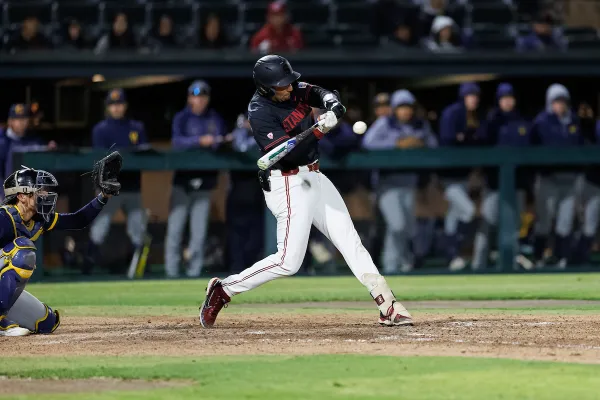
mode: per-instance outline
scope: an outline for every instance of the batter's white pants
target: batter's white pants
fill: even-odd
[[[306,252],[312,223],[335,245],[356,277],[365,285],[364,274],[380,274],[362,243],[355,229],[343,199],[331,181],[321,172],[311,172],[305,167],[301,167],[301,171],[295,175],[282,177],[279,171],[273,171],[271,177],[271,192],[264,192],[266,204],[277,220],[277,241],[278,251],[238,274],[229,276],[222,281],[226,293],[231,296],[250,290],[274,279],[295,274],[300,268]]]

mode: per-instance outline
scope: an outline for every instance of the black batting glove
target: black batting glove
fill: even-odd
[[[344,105],[336,99],[334,100],[327,101],[326,100],[325,105],[327,111],[331,111],[335,114],[338,119],[342,118],[346,111],[346,109]]]

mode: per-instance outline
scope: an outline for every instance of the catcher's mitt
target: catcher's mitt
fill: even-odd
[[[117,181],[122,167],[122,156],[118,151],[114,151],[94,164],[94,168],[92,172],[92,179],[96,188],[99,188],[103,193],[118,196],[122,185]]]

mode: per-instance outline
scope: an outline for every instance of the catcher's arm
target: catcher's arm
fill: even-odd
[[[118,181],[118,177],[122,164],[122,156],[116,151],[95,163],[92,175],[95,187],[99,189],[101,193],[89,203],[79,210],[73,213],[56,213],[44,227],[44,231],[49,231],[54,229],[63,230],[78,230],[87,227],[97,216],[110,197],[114,195],[118,195],[121,186]]]

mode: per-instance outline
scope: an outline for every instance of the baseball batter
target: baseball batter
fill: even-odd
[[[205,300],[200,309],[200,324],[206,328],[213,326],[220,310],[230,301],[231,297],[255,288],[276,278],[293,275],[299,270],[306,251],[311,225],[315,225],[338,249],[354,274],[367,289],[375,301],[380,311],[379,323],[383,325],[413,325],[412,317],[401,303],[397,301],[383,276],[378,271],[369,254],[362,244],[341,196],[329,179],[319,171],[318,156],[318,141],[334,127],[345,112],[345,108],[335,94],[320,87],[299,81],[300,74],[292,70],[290,63],[285,58],[275,55],[268,55],[258,60],[254,67],[253,76],[257,89],[248,106],[248,115],[254,137],[264,153],[313,126],[312,107],[327,110],[319,119],[319,125],[308,138],[296,144],[295,148],[269,170],[259,173],[266,204],[277,220],[278,251],[238,274],[222,279],[214,278],[209,281]]]

